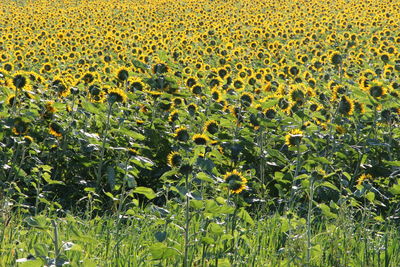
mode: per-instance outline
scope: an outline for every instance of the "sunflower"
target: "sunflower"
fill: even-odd
[[[34,142],[33,138],[31,136],[27,135],[26,134],[23,138],[23,139],[27,145],[29,145]]]
[[[128,80],[129,76],[129,70],[127,68],[122,66],[123,67],[118,68],[116,71],[116,77],[118,80],[123,82],[124,81]]]
[[[211,97],[217,102],[221,100],[221,92],[217,89],[213,88],[215,89],[212,89],[211,93]]]
[[[243,105],[247,107],[251,106],[251,104],[252,104],[254,100],[254,96],[251,93],[245,92],[240,95],[240,100]]]
[[[209,132],[210,134],[214,134],[218,132],[219,128],[218,126],[218,122],[214,120],[211,120],[207,121],[204,125],[204,132]]]
[[[108,101],[109,103],[113,103],[118,102],[125,103],[127,99],[127,97],[126,93],[122,90],[117,88],[113,88],[113,89],[108,90]]]
[[[228,188],[232,191],[230,192],[234,194],[238,194],[240,193],[246,189],[247,180],[241,173],[236,170],[231,171],[233,172],[228,172],[224,175],[224,179],[225,181],[228,185]]]
[[[198,84],[195,84],[191,89],[192,93],[196,95],[198,95],[202,93],[202,86]]]
[[[335,51],[331,53],[329,59],[330,59],[330,63],[336,65],[340,65],[342,62],[343,61],[342,56],[340,53]]]
[[[170,122],[174,122],[179,119],[179,117],[178,110],[172,110],[169,115],[168,120]]]
[[[56,137],[62,137],[63,129],[56,123],[52,122],[49,126],[49,133],[52,135]]]
[[[373,97],[376,98],[380,98],[386,95],[387,91],[387,89],[385,88],[381,82],[373,82],[369,85],[368,90],[369,94]]]
[[[292,87],[289,93],[290,98],[292,101],[293,102],[299,103],[303,103],[305,99],[306,95],[302,87],[301,86],[297,86],[293,85],[295,86],[290,86]]]
[[[186,127],[179,127],[179,128],[175,130],[174,134],[174,138],[179,141],[184,142],[185,142],[189,139],[189,135],[188,131]]]
[[[131,77],[127,79],[128,83],[128,91],[132,92],[137,91],[142,91],[146,88],[146,84],[143,82],[141,78],[135,77]]]
[[[14,104],[15,98],[15,94],[10,94],[9,96],[8,94],[6,101],[5,100],[6,105],[11,106],[15,105]]]
[[[17,72],[12,78],[12,83],[16,89],[23,89],[27,87],[29,83],[29,80],[25,73],[21,72]]]
[[[196,104],[192,103],[188,105],[187,108],[190,115],[192,116],[197,112],[198,106]]]
[[[180,152],[171,152],[167,157],[167,162],[170,167],[174,167],[175,168],[180,166],[182,162],[182,156],[178,153]]]
[[[276,112],[275,108],[268,108],[263,111],[265,117],[269,119],[274,119],[276,115],[277,112]]]
[[[364,181],[368,179],[369,180],[373,179],[372,175],[370,174],[362,174],[357,181],[357,185],[361,185]]]
[[[196,145],[207,145],[209,141],[209,138],[204,134],[195,134],[192,138],[192,139]]]
[[[292,129],[285,137],[285,144],[289,146],[290,147],[292,147],[300,144],[301,140],[302,139],[304,135],[303,136],[303,131],[302,131],[298,129]]]
[[[25,135],[28,131],[28,123],[19,118],[17,118],[14,122],[14,127],[12,128],[12,132],[16,135]]]
[[[354,101],[349,98],[346,96],[342,96],[340,101],[339,103],[338,112],[343,115],[347,116],[348,115],[352,115],[354,110]]]

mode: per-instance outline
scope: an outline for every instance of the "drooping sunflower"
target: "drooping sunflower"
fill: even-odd
[[[29,145],[34,142],[34,140],[31,136],[27,135],[26,134],[23,138],[24,141],[26,145]]]
[[[174,122],[178,120],[179,119],[179,115],[178,110],[175,109],[171,111],[169,115],[168,120],[170,122]]]
[[[192,139],[196,145],[207,145],[209,141],[209,138],[204,134],[195,134],[192,138]]]
[[[174,151],[176,152],[171,152],[167,157],[167,162],[169,166],[175,168],[180,166],[182,162],[182,157],[179,153],[179,152]]]
[[[338,112],[343,115],[348,116],[348,115],[352,115],[354,111],[354,101],[349,98],[346,96],[342,96],[340,101],[339,103]]]
[[[137,77],[131,77],[129,78],[128,79],[128,91],[132,92],[137,91],[142,91],[146,88],[146,84],[143,82],[141,78]]]
[[[299,145],[304,135],[303,131],[302,131],[298,129],[292,129],[285,137],[285,144],[289,146],[289,147],[293,147],[294,146]]]
[[[11,106],[15,105],[14,104],[15,98],[15,94],[10,94],[9,96],[8,94],[6,101],[5,100],[6,105]]]
[[[179,128],[175,130],[174,134],[174,138],[179,141],[184,142],[185,142],[189,139],[189,135],[188,131],[186,127],[179,127]]]
[[[203,132],[209,132],[210,134],[214,134],[218,132],[219,128],[218,126],[218,122],[214,120],[210,120],[206,122],[205,122],[203,130],[205,131]]]
[[[63,128],[62,130],[61,126],[54,122],[52,122],[49,126],[49,133],[54,136],[57,137],[62,137],[63,133]]]
[[[245,92],[240,95],[240,101],[242,104],[243,105],[247,107],[251,106],[251,104],[252,104],[254,100],[254,96],[251,93]]]
[[[125,103],[127,99],[127,97],[126,93],[122,90],[117,88],[113,88],[113,89],[108,90],[108,102],[111,103],[119,102],[121,103]]]
[[[245,190],[247,187],[247,180],[241,173],[236,170],[231,171],[233,172],[228,172],[224,175],[224,179],[225,181],[228,185],[228,187],[231,191],[231,193],[236,194],[238,194]]]

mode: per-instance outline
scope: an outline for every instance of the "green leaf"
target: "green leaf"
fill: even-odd
[[[371,202],[373,203],[375,199],[375,193],[371,192],[368,192],[365,197]]]
[[[43,230],[47,230],[48,228],[48,220],[45,216],[39,215],[41,216],[32,217],[28,217],[25,221],[28,225],[37,229]]]
[[[214,182],[212,178],[207,175],[206,173],[202,172],[201,172],[197,174],[196,177],[198,179],[208,182]]]
[[[43,265],[43,264],[42,260],[38,259],[31,260],[24,258],[20,259],[19,258],[16,262],[18,267],[42,267]]]
[[[221,225],[214,223],[210,223],[208,227],[208,229],[211,233],[219,235],[224,233],[224,229]]]
[[[133,193],[136,193],[144,195],[150,200],[156,197],[156,195],[154,191],[150,188],[144,187],[138,187],[133,190]]]
[[[253,220],[249,214],[245,209],[246,208],[241,208],[238,214],[238,217],[242,219],[247,223],[251,225],[254,225],[254,221]]]
[[[394,195],[400,195],[400,184],[397,184],[393,185],[390,189],[389,187],[389,192],[393,194]]]
[[[337,218],[337,215],[332,212],[331,213],[330,207],[325,204],[322,203],[317,206],[321,209],[323,215],[329,218]]]
[[[177,250],[174,248],[168,247],[163,243],[155,243],[154,245],[149,248],[149,250],[151,254],[153,259],[157,260],[171,258],[169,257],[179,256],[181,253]]]
[[[340,192],[340,191],[336,186],[331,183],[327,181],[324,182],[318,185],[321,186],[322,186],[330,188],[338,192]]]
[[[389,161],[383,160],[383,162],[387,165],[391,166],[400,167],[400,161]]]

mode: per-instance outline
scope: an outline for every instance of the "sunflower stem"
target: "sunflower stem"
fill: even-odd
[[[307,266],[310,266],[311,252],[312,245],[311,242],[311,222],[312,210],[312,206],[314,191],[314,179],[312,176],[310,180],[309,195],[308,207],[307,222],[307,247],[306,262]]]
[[[103,132],[103,136],[102,145],[100,153],[100,159],[97,171],[97,175],[96,182],[97,188],[100,188],[101,179],[102,175],[102,170],[104,158],[105,150],[105,146],[107,138],[107,134],[110,122],[110,118],[113,104],[115,102],[109,102],[109,107],[108,111],[107,120],[105,128]]]
[[[184,252],[183,267],[188,267],[188,257],[189,239],[189,223],[190,217],[189,206],[190,202],[189,195],[190,191],[189,186],[189,174],[186,174],[185,177],[186,192],[185,211],[185,245]]]

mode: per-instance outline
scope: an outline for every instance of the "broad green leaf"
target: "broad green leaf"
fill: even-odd
[[[156,195],[154,191],[150,188],[144,187],[138,187],[133,190],[133,193],[136,193],[144,195],[150,200],[156,197]]]

